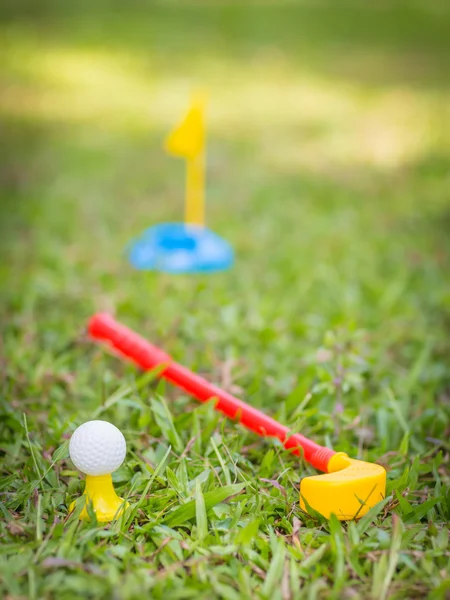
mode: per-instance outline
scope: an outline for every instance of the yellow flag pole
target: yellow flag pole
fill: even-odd
[[[204,93],[197,93],[193,98],[189,109],[182,122],[167,136],[165,144],[166,150],[173,155],[183,157],[186,162],[185,219],[185,223],[204,227],[205,223],[205,107],[206,99]]]
[[[186,162],[186,190],[185,213],[185,223],[203,227],[205,223],[205,153],[203,147],[200,152],[196,155],[188,158]]]

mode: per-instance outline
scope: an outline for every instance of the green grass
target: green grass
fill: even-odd
[[[449,474],[450,320],[449,99],[449,13],[442,2],[380,2],[375,9],[362,4],[321,2],[225,4],[134,3],[129,7],[49,2],[19,10],[14,3],[2,9],[2,92],[0,265],[2,330],[0,589],[4,598],[223,599],[446,598],[450,591],[448,524],[450,515]],[[261,440],[167,385],[159,384],[90,343],[83,332],[88,318],[96,310],[109,310],[193,369],[319,442],[382,465],[388,470],[388,499],[358,522],[323,521],[301,513],[298,500],[299,480],[314,471],[273,442]],[[127,241],[152,223],[182,218],[183,164],[163,154],[160,141],[185,107],[190,89],[199,83],[210,91],[207,224],[233,243],[238,257],[233,271],[208,277],[178,277],[133,272],[122,255]],[[125,432],[128,459],[114,476],[116,488],[135,508],[126,518],[109,526],[78,522],[67,510],[84,486],[68,457],[67,440],[77,425],[96,416],[112,421]]]

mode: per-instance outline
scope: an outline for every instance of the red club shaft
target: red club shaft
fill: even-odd
[[[289,429],[267,415],[207,381],[176,362],[165,352],[151,344],[142,337],[125,326],[117,322],[109,314],[99,313],[91,318],[88,326],[88,330],[91,337],[98,341],[105,342],[117,353],[133,362],[144,370],[151,370],[157,367],[163,368],[159,375],[187,392],[201,402],[206,402],[216,398],[216,408],[228,417],[239,422],[247,428],[263,437],[277,437],[287,449],[298,455],[303,455],[306,461],[319,470],[326,472],[329,459],[336,453],[332,450],[319,445],[298,433],[290,434]]]

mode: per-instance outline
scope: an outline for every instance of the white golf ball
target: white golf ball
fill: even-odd
[[[85,423],[78,427],[72,435],[69,446],[69,451],[70,457],[77,469],[86,474],[94,476],[110,474],[119,468],[125,458],[126,450],[126,443],[123,435],[119,429],[112,424],[108,422],[100,420],[94,420]]]

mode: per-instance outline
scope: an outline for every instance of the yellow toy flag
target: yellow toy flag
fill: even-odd
[[[188,111],[185,117],[179,125],[173,129],[166,139],[165,143],[165,147],[168,153],[188,159],[194,158],[203,152],[205,143],[205,126],[204,122],[205,102],[205,96],[198,94],[194,98]]]
[[[204,227],[204,200],[205,176],[204,172],[205,154],[205,140],[206,136],[205,125],[205,108],[206,100],[204,94],[196,94],[184,119],[168,136],[165,141],[165,148],[167,152],[173,155],[182,157],[186,159],[186,190],[185,213],[185,223]]]

